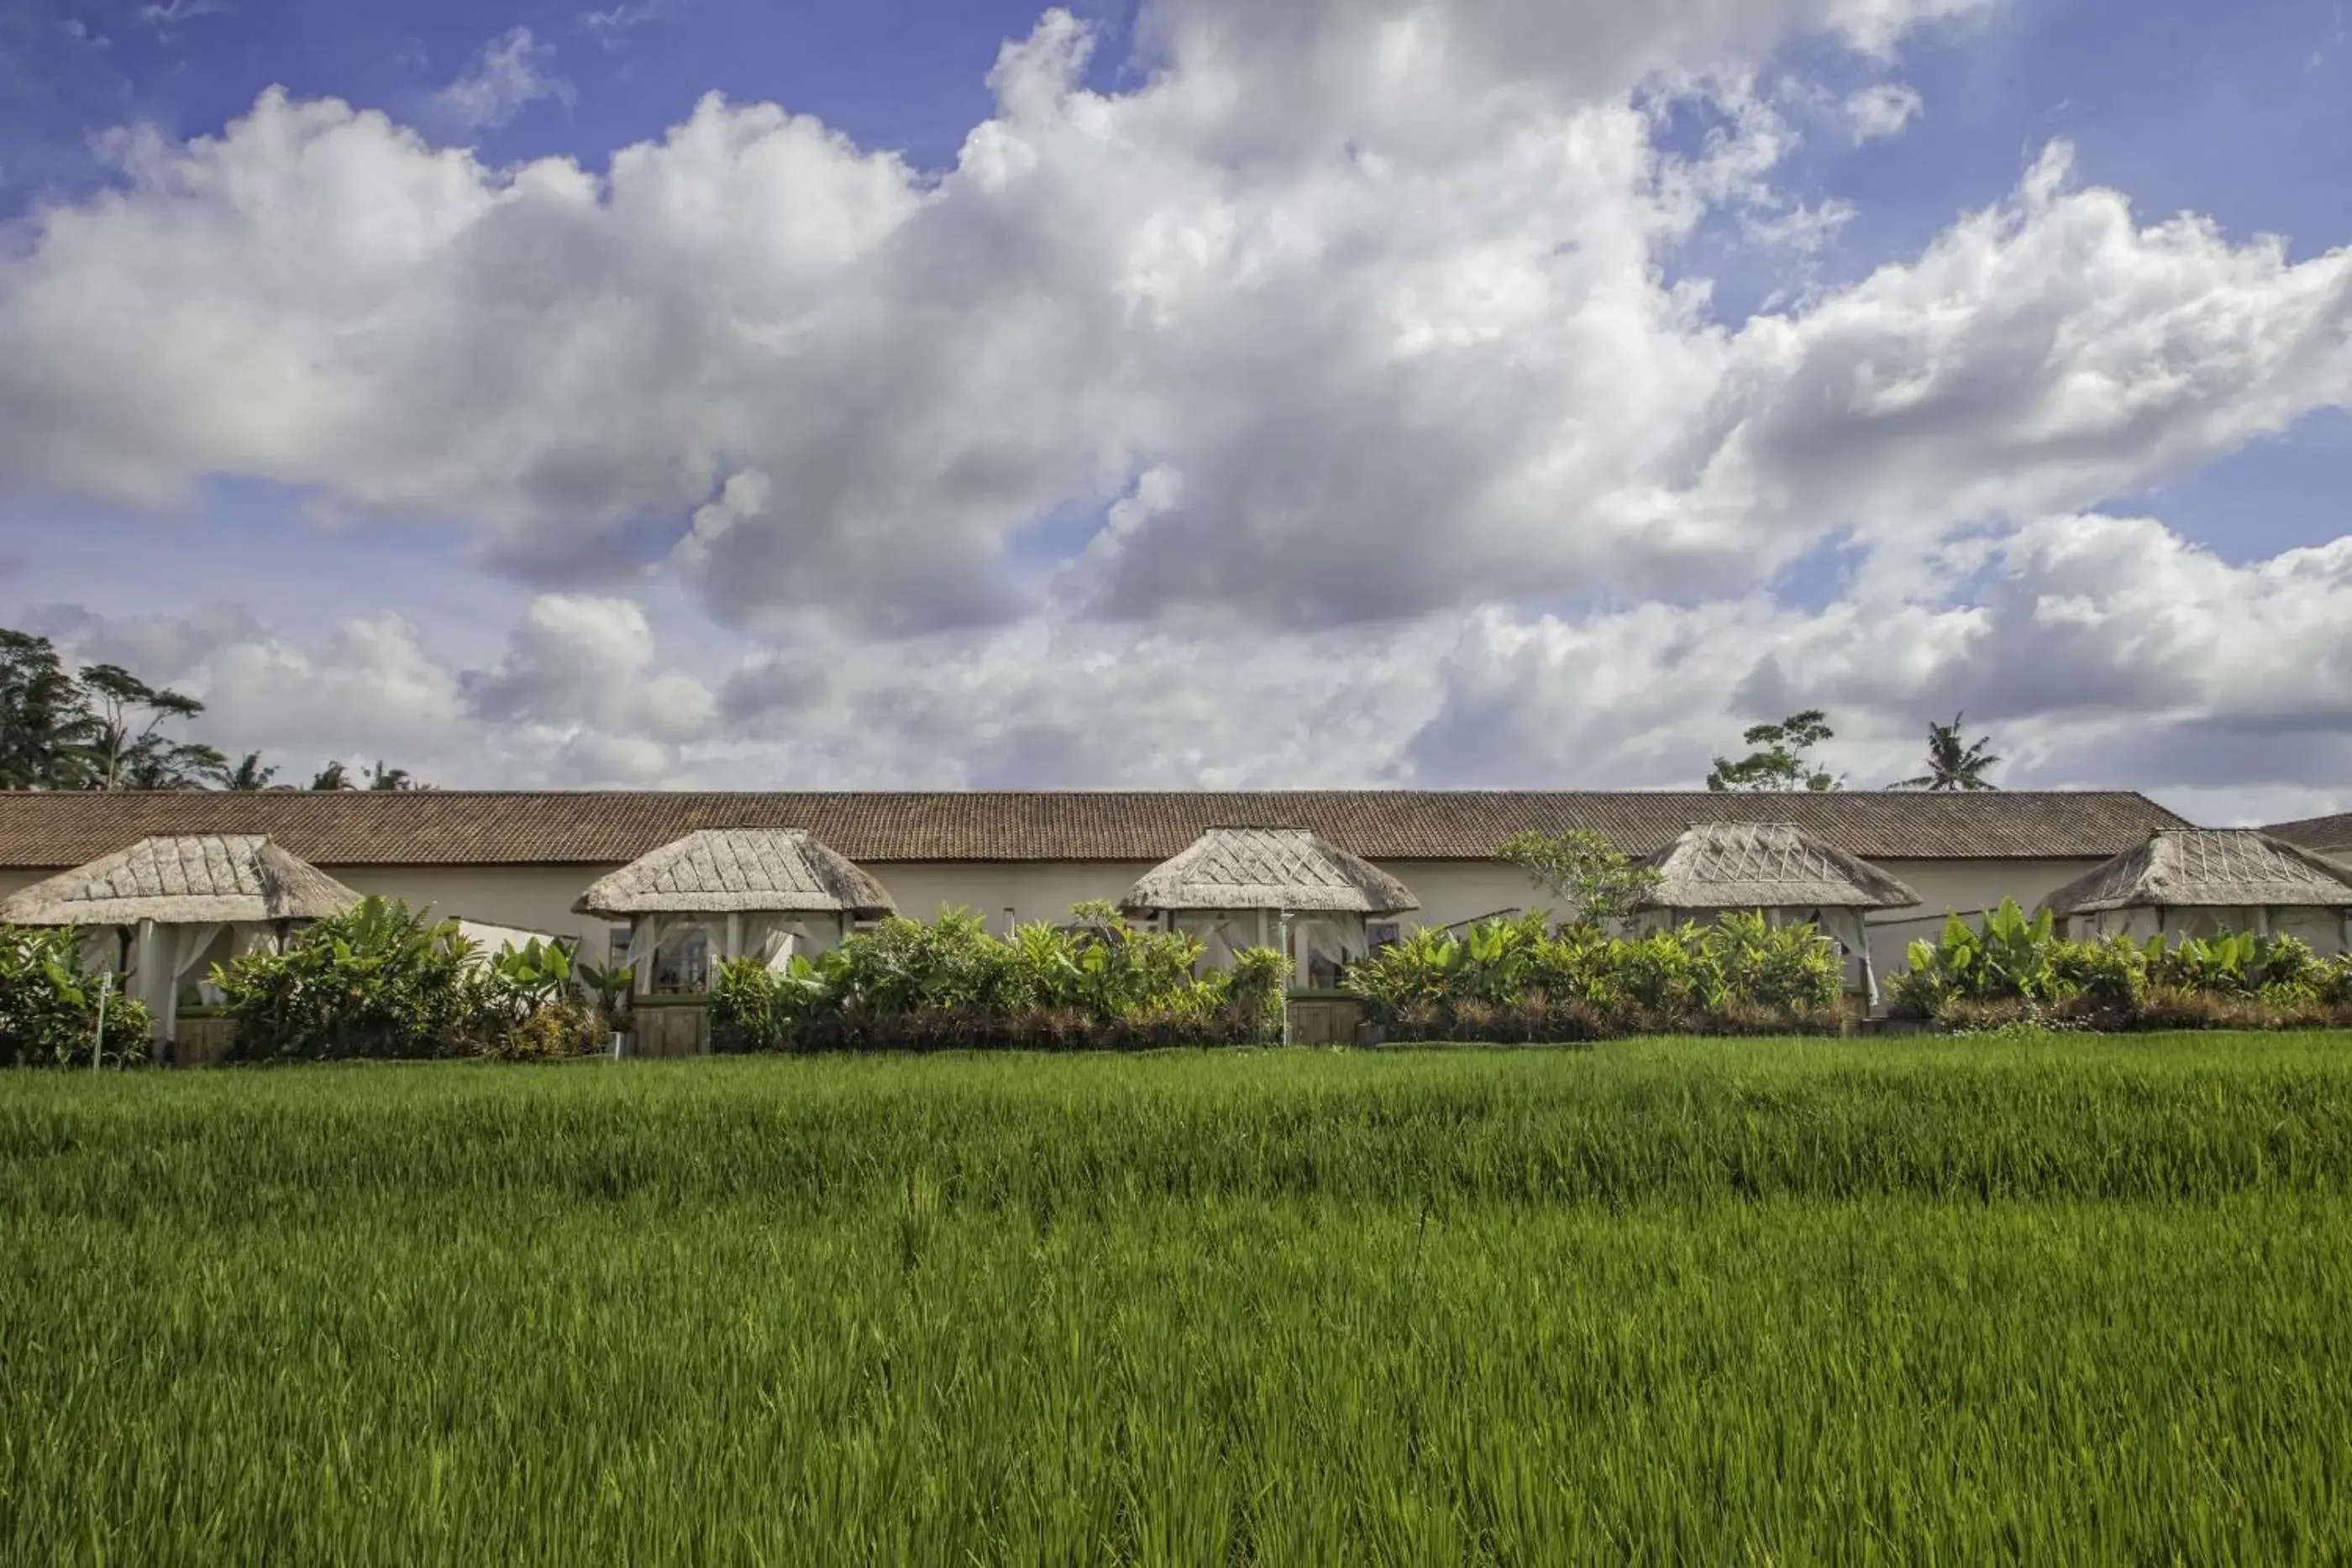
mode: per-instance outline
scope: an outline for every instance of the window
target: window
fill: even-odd
[[[652,990],[657,994],[698,993],[708,989],[709,961],[709,939],[708,931],[697,927],[679,933],[671,942],[666,943],[655,958]]]

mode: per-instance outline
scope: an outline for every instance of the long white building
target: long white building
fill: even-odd
[[[1948,910],[1973,913],[2011,896],[2030,909],[2046,894],[2181,819],[2140,794],[2124,791],[1766,794],[1533,791],[481,792],[0,793],[0,896],[158,833],[261,833],[361,894],[383,894],[474,922],[578,936],[588,955],[613,953],[616,927],[573,907],[592,882],[697,828],[802,828],[878,879],[903,914],[925,917],[950,904],[979,911],[992,924],[1059,917],[1081,899],[1122,899],[1144,873],[1214,827],[1303,827],[1400,879],[1419,901],[1400,925],[1450,925],[1541,903],[1540,894],[1493,852],[1514,833],[1597,828],[1631,855],[1657,852],[1695,822],[1784,821],[1898,877],[1922,898],[1917,909],[1874,913],[1868,927],[1878,973],[1892,973],[1912,937],[1931,933]]]

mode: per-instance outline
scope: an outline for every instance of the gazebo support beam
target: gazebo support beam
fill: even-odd
[[[1861,975],[1867,1010],[1874,1014],[1880,1005],[1880,995],[1869,944],[1866,915],[1858,909],[1853,912]]]

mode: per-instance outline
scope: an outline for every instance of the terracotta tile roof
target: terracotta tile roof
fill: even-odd
[[[262,833],[316,865],[459,864],[613,864],[629,861],[698,828],[802,827],[852,861],[1161,861],[1178,853],[1211,827],[1305,826],[1340,848],[1372,860],[1484,860],[1512,833],[1598,828],[1633,855],[1655,852],[1694,822],[1713,820],[1790,821],[1833,847],[1873,859],[2107,858],[2183,820],[2135,792],[1712,794],[1701,792],[1599,792],[1338,790],[1231,793],[1182,791],[695,792],[338,792],[0,793],[0,868],[56,869],[96,859],[153,833]]]
[[[2337,858],[2352,856],[2352,812],[2274,824],[2263,829],[2265,832],[2303,848]]]

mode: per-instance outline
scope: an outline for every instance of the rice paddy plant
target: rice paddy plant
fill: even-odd
[[[455,1064],[8,1081],[0,1104],[0,1561],[1334,1563],[2330,1561],[2352,1521],[2352,1040],[2209,1035],[2189,1040],[1652,1041],[1593,1051],[649,1062],[527,1071]]]

